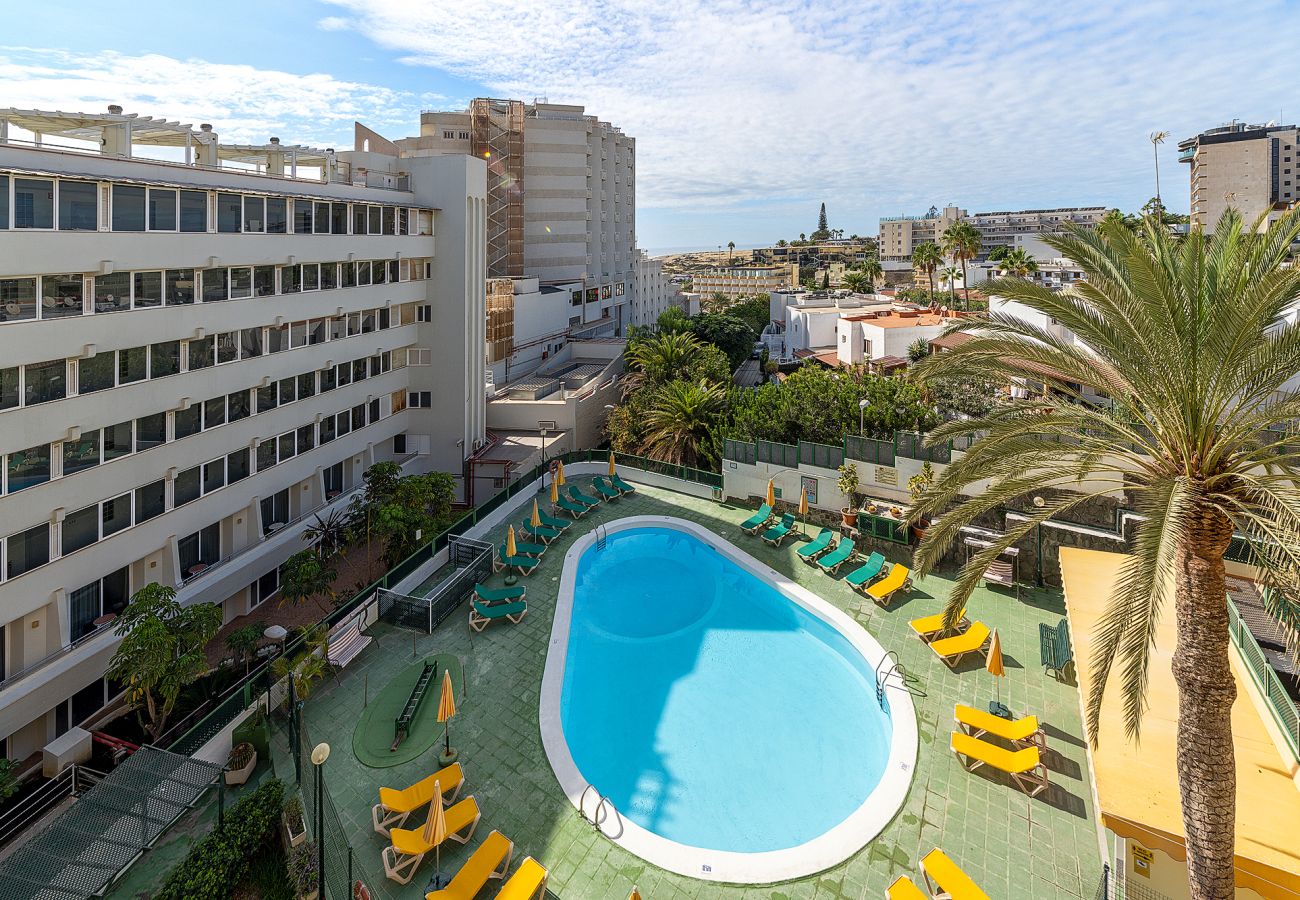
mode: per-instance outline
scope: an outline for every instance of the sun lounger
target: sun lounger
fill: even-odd
[[[773,516],[771,507],[765,503],[761,505],[756,513],[744,522],[740,524],[741,529],[750,534],[754,534],[771,520]]]
[[[426,900],[473,900],[490,878],[503,878],[508,869],[513,852],[513,843],[499,832],[494,830],[472,854],[445,888],[425,893]]]
[[[522,531],[535,541],[540,541],[544,544],[548,544],[555,539],[560,536],[561,532],[557,529],[545,525],[537,526],[532,526],[530,521],[525,520],[520,526]]]
[[[539,510],[538,517],[542,524],[559,532],[564,532],[570,527],[572,521],[550,516]]]
[[[930,895],[920,890],[908,876],[901,876],[887,888],[886,900],[931,900]]]
[[[879,552],[873,552],[868,558],[865,563],[846,575],[844,581],[855,590],[864,593],[868,584],[879,575],[885,565],[885,559]]]
[[[775,546],[779,546],[782,542],[791,532],[795,523],[795,515],[787,513],[781,519],[778,523],[770,528],[761,535],[763,540]]]
[[[924,872],[927,886],[932,892],[937,900],[989,900],[989,896],[982,890],[948,857],[936,847],[921,860],[921,867]]]
[[[546,549],[546,545],[516,540],[516,551],[518,555],[529,556],[540,558],[544,555]]]
[[[963,634],[929,641],[928,646],[951,668],[955,668],[956,664],[968,653],[981,651],[989,644],[990,633],[988,627],[980,621],[974,621]]]
[[[816,564],[824,571],[829,574],[834,574],[842,564],[851,558],[855,551],[855,544],[853,540],[845,538],[841,540],[833,550],[816,560]]]
[[[584,493],[577,485],[570,485],[568,488],[569,497],[575,502],[584,505],[589,508],[594,508],[600,504],[600,499]]]
[[[621,493],[616,489],[608,485],[599,477],[595,477],[592,481],[592,486],[603,500],[614,500],[621,497]]]
[[[399,790],[381,786],[379,790],[380,802],[372,807],[372,823],[376,832],[388,837],[391,828],[400,827],[413,812],[429,803],[432,797],[435,782],[439,784],[442,791],[444,804],[454,803],[464,783],[464,772],[460,763],[453,763],[405,789]]]
[[[868,587],[865,594],[879,604],[887,607],[894,594],[900,591],[910,590],[911,584],[910,570],[901,564],[894,564],[886,576]]]
[[[823,553],[830,549],[834,532],[830,529],[824,527],[816,538],[796,550],[797,554],[806,562],[812,564],[818,555]]]
[[[621,493],[626,494],[635,493],[636,488],[622,479],[616,474],[606,477],[611,485]]]
[[[520,575],[527,575],[540,564],[540,560],[530,557],[521,555],[509,556],[505,554],[505,547],[501,546],[499,550],[501,558],[492,560],[494,572],[509,568],[515,568]]]
[[[525,858],[515,872],[505,883],[496,896],[497,900],[531,900],[543,893],[548,876],[548,870],[530,856]]]
[[[522,585],[511,586],[498,589],[489,589],[480,584],[476,584],[474,588],[477,598],[486,604],[502,603],[526,599],[526,587]]]
[[[981,738],[984,734],[989,734],[1012,743],[1018,748],[1031,745],[1046,749],[1046,737],[1035,716],[1026,716],[1016,720],[1009,720],[992,714],[986,711],[957,704],[954,715],[958,725],[974,738]]]
[[[589,511],[589,507],[584,504],[578,504],[562,496],[557,501],[557,507],[570,513],[576,519],[581,518]]]
[[[945,635],[944,618],[943,612],[933,615],[910,620],[910,626],[925,643]],[[966,611],[964,607],[958,615],[957,624],[957,634],[970,625],[969,621],[966,617]]]
[[[390,833],[391,845],[383,850],[383,863],[387,877],[402,884],[409,883],[424,856],[438,846],[425,840],[425,827],[423,823],[418,829],[391,828]],[[472,837],[481,817],[481,813],[473,796],[469,796],[447,809],[445,815],[447,838],[462,844],[467,843]]]
[[[508,619],[511,623],[518,624],[524,617],[527,610],[527,603],[523,600],[507,603],[492,605],[485,604],[475,599],[470,600],[469,625],[475,632],[481,632],[491,622],[501,619]]]
[[[950,740],[951,748],[968,771],[974,771],[984,764],[1008,774],[1019,787],[1031,798],[1049,787],[1047,770],[1041,761],[1039,747],[1030,746],[1013,751],[958,731],[952,733]]]

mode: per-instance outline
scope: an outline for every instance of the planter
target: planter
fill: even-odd
[[[900,507],[895,506],[890,508],[890,513],[893,517],[902,519],[902,511]]]
[[[301,830],[295,833],[292,821],[286,816],[283,822],[286,840],[286,845],[288,849],[296,848],[306,840],[305,822],[301,823]]]
[[[225,783],[230,786],[241,785],[247,782],[257,764],[257,752],[251,743],[245,742],[236,745],[231,752],[228,763],[229,767],[225,773]],[[241,759],[246,759],[242,765],[237,765]]]
[[[314,889],[309,892],[296,894],[297,900],[318,900],[319,894],[319,889]]]
[[[857,523],[857,512],[850,508],[846,507],[841,509],[842,523],[845,527],[855,527]]]

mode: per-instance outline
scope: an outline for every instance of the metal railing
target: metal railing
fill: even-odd
[[[1300,712],[1286,690],[1277,674],[1272,668],[1260,646],[1241,617],[1231,597],[1227,598],[1231,639],[1239,650],[1254,683],[1263,695],[1276,723],[1282,732],[1293,755],[1300,761]]]
[[[69,797],[78,795],[100,781],[104,777],[103,773],[77,764],[71,764],[52,779],[36,788],[32,793],[18,801],[0,817],[0,847],[4,846],[27,829]]]

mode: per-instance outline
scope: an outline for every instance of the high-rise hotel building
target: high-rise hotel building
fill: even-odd
[[[288,146],[223,144],[214,129],[128,115],[113,107],[103,115],[0,109],[0,752],[20,760],[113,701],[120,688],[103,677],[117,642],[111,623],[133,592],[151,582],[174,586],[182,603],[217,602],[228,621],[275,597],[278,565],[304,546],[300,532],[315,514],[346,506],[368,465],[393,459],[410,472],[441,470],[460,475],[464,460],[484,443],[486,164],[465,154],[411,157]]]

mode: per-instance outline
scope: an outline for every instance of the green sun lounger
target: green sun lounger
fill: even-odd
[[[521,621],[526,613],[527,605],[523,600],[504,604],[488,605],[472,599],[468,624],[474,631],[480,632],[493,621],[504,619],[516,624]]]
[[[863,591],[867,585],[881,573],[885,564],[885,559],[879,552],[873,552],[868,558],[865,563],[845,576],[844,581],[856,590]]]
[[[756,513],[744,522],[740,524],[741,529],[751,534],[755,533],[772,519],[772,509],[768,504],[764,503],[760,507]]]
[[[805,562],[812,563],[817,556],[830,548],[834,532],[828,528],[823,528],[816,538],[803,546],[797,549],[797,553]]]
[[[621,497],[621,493],[616,489],[606,484],[599,476],[592,479],[592,486],[603,499],[608,500],[613,500]]]
[[[569,485],[568,490],[570,498],[575,502],[583,505],[589,508],[594,508],[599,505],[601,501],[597,498],[583,493],[577,485]]]
[[[523,556],[540,557],[544,555],[547,546],[540,544],[516,540],[516,553]]]
[[[494,561],[494,572],[507,568],[514,568],[522,575],[527,575],[540,564],[540,560],[532,557],[522,555],[506,556],[504,544],[499,548],[500,556],[499,561]]]
[[[538,517],[542,524],[559,532],[565,531],[572,523],[571,521],[549,516],[539,510]]]
[[[855,548],[854,540],[844,539],[830,552],[816,560],[816,564],[829,574],[835,573],[838,568],[854,554]]]
[[[474,590],[478,599],[484,603],[489,604],[503,603],[513,601],[524,600],[526,593],[526,586],[518,585],[496,589],[489,589],[480,584],[476,584]]]
[[[775,546],[779,546],[782,542],[791,532],[795,523],[795,516],[790,513],[786,513],[778,523],[770,528],[761,535],[763,540]]]
[[[616,474],[607,477],[607,479],[613,487],[617,489],[621,493],[626,494],[635,493],[635,487],[621,479],[622,478]]]
[[[562,496],[558,500],[556,505],[560,508],[570,513],[575,519],[580,518],[586,514],[591,508],[584,504],[578,504]]]
[[[536,526],[532,526],[530,521],[525,520],[520,526],[522,530],[535,540],[540,540],[543,544],[548,544],[562,533],[560,530],[546,525]]]

